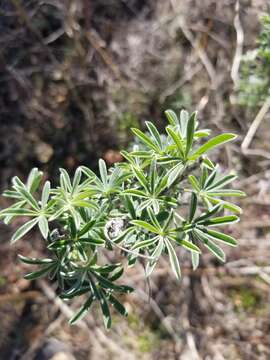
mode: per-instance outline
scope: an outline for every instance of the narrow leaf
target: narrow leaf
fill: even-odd
[[[193,153],[189,158],[190,160],[194,160],[198,159],[201,155],[208,151],[212,150],[218,146],[228,142],[235,139],[236,137],[236,135],[230,133],[226,133],[217,136],[213,138],[208,141]]]
[[[91,306],[93,302],[93,298],[91,295],[81,307],[76,314],[72,316],[72,317],[69,321],[70,324],[72,325],[79,321],[80,320],[84,317],[85,317],[87,313],[88,313]]]
[[[178,258],[174,249],[170,241],[167,240],[165,241],[166,247],[168,251],[171,267],[177,279],[180,279],[181,277],[181,272],[179,263]]]
[[[190,117],[188,121],[187,128],[186,145],[185,156],[187,157],[192,147],[194,136],[195,125],[196,119],[196,117],[197,115],[195,111]]]
[[[25,235],[38,223],[39,219],[40,218],[34,218],[23,225],[19,228],[17,230],[13,235],[11,239],[11,243],[15,243],[17,241]]]

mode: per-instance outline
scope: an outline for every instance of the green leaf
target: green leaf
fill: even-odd
[[[183,145],[182,140],[179,134],[176,133],[173,129],[168,126],[167,125],[166,130],[167,132],[172,139],[176,145],[179,151],[179,153],[182,159],[184,158],[184,149]]]
[[[102,159],[100,159],[99,162],[99,170],[101,179],[103,184],[106,185],[108,180],[107,173],[107,169],[105,161]]]
[[[79,185],[81,179],[82,171],[80,167],[79,166],[76,170],[73,180],[72,187],[72,192],[74,193],[77,188]]]
[[[223,250],[212,241],[210,236],[198,229],[197,228],[194,232],[196,236],[197,237],[201,240],[202,240],[204,244],[212,254],[214,254],[217,258],[223,262],[227,261],[226,260],[226,256]]]
[[[181,272],[179,263],[178,258],[174,249],[172,245],[169,240],[165,240],[166,247],[168,251],[171,267],[177,279],[180,279],[181,277]]]
[[[193,270],[196,270],[197,269],[199,265],[200,255],[196,252],[192,251],[191,254],[192,264]]]
[[[159,229],[148,223],[144,221],[140,220],[135,220],[131,221],[132,224],[140,227],[144,228],[144,229],[154,233],[158,234],[160,233],[160,229]]]
[[[18,256],[21,261],[27,264],[32,265],[41,265],[50,264],[55,262],[55,260],[47,258],[41,259],[25,257],[25,256],[19,254]]]
[[[38,222],[39,229],[42,235],[46,240],[48,235],[49,230],[47,218],[46,217],[42,215],[43,216],[39,216],[38,219],[39,219]]]
[[[215,169],[215,165],[214,164],[209,158],[205,157],[204,158],[202,162],[202,164],[208,168],[209,170],[213,170]]]
[[[180,112],[180,123],[179,121],[180,129],[181,133],[183,137],[186,137],[187,124],[189,119],[189,114],[186,110],[182,109]]]
[[[43,188],[42,193],[41,201],[41,205],[43,209],[46,207],[49,197],[50,193],[50,182],[48,181],[46,181]]]
[[[142,198],[146,198],[148,197],[143,191],[135,189],[129,189],[125,190],[121,193],[125,195],[130,195]]]
[[[238,206],[229,202],[220,199],[216,199],[212,197],[207,197],[208,200],[213,204],[219,204],[225,209],[227,209],[235,213],[240,214],[242,213],[242,209]]]
[[[238,216],[234,215],[230,215],[226,216],[218,217],[210,219],[202,220],[196,223],[201,224],[202,224],[205,226],[213,226],[224,225],[234,223],[239,221],[239,220]]]
[[[0,212],[0,216],[11,216],[9,215],[16,216],[36,216],[37,214],[36,212],[31,210],[20,208],[15,208],[11,207],[6,209],[5,209]]]
[[[225,197],[223,196],[238,197],[245,197],[246,195],[243,191],[230,189],[221,189],[223,190],[215,191],[207,191],[207,195],[210,196],[218,196]]]
[[[155,237],[150,239],[149,239],[135,243],[132,247],[132,250],[146,248],[144,247],[148,247],[154,244],[158,239],[159,238]]]
[[[92,229],[96,222],[96,220],[91,220],[85,224],[79,232],[78,235],[78,237],[80,237],[87,233],[88,232]]]
[[[72,201],[72,205],[78,207],[88,208],[96,210],[98,210],[98,208],[97,204],[92,201],[88,200],[76,200],[76,199]]]
[[[200,248],[193,243],[189,241],[183,239],[179,240],[177,238],[177,243],[178,243],[185,248],[190,251],[193,251],[198,253],[199,255],[201,252]]]
[[[65,191],[71,192],[72,188],[70,178],[66,170],[62,168],[60,168],[60,181],[61,187],[62,187],[67,190]]]
[[[213,207],[212,208],[211,210],[207,211],[208,212],[202,214],[198,217],[195,220],[196,223],[201,222],[202,222],[218,212],[222,209],[222,205],[218,203],[218,204]]]
[[[170,110],[166,110],[165,112],[165,116],[166,114],[167,119],[172,126],[176,126],[178,124],[178,120],[177,116],[174,111],[173,111],[169,109]]]
[[[168,175],[167,187],[170,187],[175,181],[178,177],[179,176],[183,173],[184,167],[182,163],[179,163],[173,167],[169,170]]]
[[[88,313],[91,306],[93,302],[93,296],[91,295],[81,307],[76,314],[75,313],[69,321],[70,325],[72,325],[79,321],[80,320],[84,317],[85,317],[87,313]]]
[[[145,135],[142,131],[136,128],[133,128],[131,129],[134,134],[146,145],[150,148],[154,150],[155,152],[159,153],[160,151],[158,146],[151,140],[149,136]]]
[[[88,167],[84,166],[80,166],[80,168],[84,174],[85,175],[90,179],[92,179],[96,178],[96,174],[91,170]]]
[[[200,192],[201,188],[200,190],[200,185],[198,181],[194,175],[190,175],[189,174],[188,179],[192,186],[194,190],[197,190],[195,191]]]
[[[13,235],[11,239],[11,243],[14,243],[20,239],[25,235],[38,223],[39,219],[40,218],[34,218],[26,223],[16,230],[16,231]]]
[[[33,280],[38,278],[43,277],[51,272],[52,270],[55,266],[55,264],[51,264],[39,270],[25,275],[24,278],[27,280]]]
[[[236,179],[237,179],[237,176],[235,175],[228,175],[224,177],[217,181],[207,188],[207,190],[216,189],[217,189],[226,185],[230,183]]]
[[[214,181],[217,174],[217,165],[216,167],[211,173],[208,177],[205,182],[204,189],[208,189],[209,185],[210,187]]]
[[[117,311],[123,316],[128,316],[128,313],[124,306],[111,294],[108,297],[109,302],[110,302]]]
[[[36,210],[39,211],[39,206],[37,202],[30,192],[24,188],[18,188],[18,191],[26,202],[32,207]]]
[[[164,241],[162,237],[160,237],[159,241],[156,247],[152,253],[151,252],[151,257],[154,259],[148,262],[145,269],[145,273],[146,277],[149,277],[153,271],[159,258],[160,257],[164,247]]]
[[[188,121],[187,128],[186,146],[185,155],[187,157],[192,147],[194,136],[195,125],[197,113],[195,111],[190,117]]]
[[[127,196],[124,196],[124,199],[125,205],[132,219],[136,219],[136,212],[134,204],[132,198]]]
[[[154,138],[157,145],[161,150],[162,144],[159,132],[158,131],[154,124],[151,122],[146,121],[145,123],[147,127],[153,138]]]
[[[38,168],[33,168],[30,173],[27,180],[26,186],[27,188],[30,192],[31,193],[35,192],[38,188],[42,178],[43,174],[43,172],[38,170]]]
[[[197,207],[197,195],[193,192],[192,191],[191,198],[190,206],[189,217],[189,222],[193,222],[192,221],[195,215]]]
[[[103,315],[103,319],[106,330],[107,328],[108,330],[111,326],[111,316],[107,300],[106,300],[105,296],[102,291],[100,291],[101,297],[99,300]]]
[[[189,158],[189,160],[196,160],[203,154],[217,147],[218,146],[233,140],[238,136],[235,135],[230,133],[227,133],[216,136],[208,141],[193,153]]]
[[[217,241],[223,242],[224,243],[230,246],[237,246],[237,242],[233,237],[223,233],[215,231],[215,230],[206,229],[202,229],[202,231],[206,233],[212,238]]]
[[[210,240],[208,240],[208,242],[204,244],[212,254],[214,254],[217,258],[223,262],[227,261],[226,260],[226,256],[224,252],[220,247],[215,244]]]
[[[88,244],[91,245],[104,245],[105,243],[106,242],[102,239],[95,238],[91,237],[93,238],[81,238],[78,240],[82,243]]]
[[[142,171],[137,167],[133,167],[132,169],[135,175],[139,182],[146,191],[150,191],[149,190],[148,182]]]

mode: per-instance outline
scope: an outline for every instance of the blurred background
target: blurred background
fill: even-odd
[[[238,141],[226,147],[226,151],[213,153],[223,169],[236,169],[239,175],[236,186],[249,194],[240,204],[244,209],[241,223],[228,230],[239,240],[239,248],[225,249],[229,260],[223,266],[210,255],[204,255],[200,268],[192,273],[189,259],[182,259],[183,277],[179,284],[172,275],[165,260],[151,277],[151,300],[148,285],[145,281],[143,267],[129,270],[125,282],[138,288],[136,292],[126,297],[125,304],[130,314],[126,320],[115,314],[113,329],[107,333],[103,327],[101,316],[94,311],[80,325],[70,327],[66,319],[79,304],[65,304],[56,298],[54,284],[44,281],[29,282],[21,278],[26,269],[17,259],[17,252],[34,257],[44,253],[42,241],[36,233],[11,248],[9,244],[10,234],[18,222],[9,227],[0,224],[0,359],[51,359],[58,360],[81,359],[126,359],[237,360],[270,359],[270,153],[269,100],[270,78],[270,21],[261,21],[261,14],[270,12],[270,5],[268,0],[5,0],[0,0],[0,136],[1,192],[8,186],[12,177],[18,175],[24,180],[33,166],[38,166],[53,182],[58,177],[58,167],[64,167],[72,174],[77,165],[84,164],[96,170],[98,158],[103,157],[109,165],[121,160],[120,149],[128,147],[132,140],[130,127],[144,127],[144,120],[153,121],[161,131],[165,124],[163,113],[165,109],[199,111],[199,119],[203,126],[213,129],[213,134],[229,130],[239,134]],[[9,205],[6,199],[1,198],[0,207]]]

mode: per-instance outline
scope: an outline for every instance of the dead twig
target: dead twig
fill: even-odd
[[[236,48],[232,66],[231,71],[231,77],[234,83],[234,85],[237,85],[239,78],[239,69],[241,61],[243,51],[244,33],[241,23],[239,14],[240,6],[239,1],[237,0],[235,6],[235,12],[236,12],[234,20],[234,26],[236,33]]]
[[[265,116],[268,111],[270,107],[270,98],[267,98],[256,116],[247,133],[241,145],[242,152],[247,155],[247,151],[257,130]]]

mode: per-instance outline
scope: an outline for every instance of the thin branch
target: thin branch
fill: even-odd
[[[234,20],[234,26],[236,33],[236,48],[232,66],[231,71],[231,77],[234,83],[234,85],[237,85],[239,78],[239,69],[241,61],[243,51],[244,33],[241,23],[240,19],[239,12],[240,7],[239,0],[237,0],[235,6],[235,12],[236,12]]]
[[[245,154],[246,154],[248,149],[257,130],[265,116],[268,111],[270,107],[270,98],[267,98],[262,106],[260,110],[256,116],[247,133],[241,145],[242,152]]]

